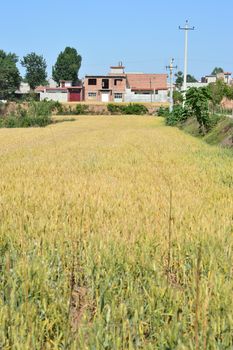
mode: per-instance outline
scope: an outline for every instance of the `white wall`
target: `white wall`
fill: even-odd
[[[152,94],[136,94],[129,89],[126,89],[126,93],[124,99],[125,102],[167,102],[168,100],[168,91],[166,90],[159,90],[157,95],[152,92]]]
[[[47,92],[41,92],[40,95],[40,100],[44,100],[45,99],[61,102],[67,102],[68,100],[68,94],[67,92],[65,93],[58,92],[54,93],[56,92],[51,93]]]

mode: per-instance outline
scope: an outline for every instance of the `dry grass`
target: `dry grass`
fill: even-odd
[[[0,348],[9,349],[176,349],[194,349],[198,345],[200,349],[233,349],[233,303],[232,298],[233,280],[232,255],[233,233],[233,159],[229,152],[205,144],[174,128],[164,127],[161,119],[150,117],[89,117],[77,117],[77,121],[57,124],[41,129],[1,129],[0,134],[0,253],[1,288],[0,307]],[[201,244],[202,258],[198,260],[198,252]]]

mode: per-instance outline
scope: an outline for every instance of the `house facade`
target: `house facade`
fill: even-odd
[[[85,101],[114,102],[167,102],[168,99],[167,74],[155,74],[133,73],[125,73],[123,65],[119,64],[120,65],[110,67],[110,72],[106,75],[87,75],[84,80],[84,95]]]
[[[93,75],[91,76],[87,75],[84,80],[84,97],[85,101],[91,101],[112,102],[123,102],[125,99],[124,95],[125,95],[127,83],[126,85],[126,75],[124,72],[124,66],[119,66],[117,67],[111,67],[110,73],[107,75]]]
[[[35,89],[35,93],[36,92],[40,94],[40,99],[41,101],[46,99],[61,102],[78,102],[83,100],[83,87],[81,86],[73,86],[71,81],[60,81],[60,85],[59,87],[49,86],[40,86]]]

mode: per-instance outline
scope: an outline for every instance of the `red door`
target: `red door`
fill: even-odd
[[[69,93],[69,102],[76,102],[81,101],[81,90],[70,90]]]

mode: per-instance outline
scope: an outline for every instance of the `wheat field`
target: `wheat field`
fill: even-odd
[[[161,118],[124,116],[115,117],[78,117],[76,121],[55,124],[45,128],[17,129],[1,129],[0,134],[0,339],[0,348],[19,350],[75,349],[108,350],[146,349],[150,350],[233,349],[233,161],[232,152],[208,145],[174,128],[166,127]]]

